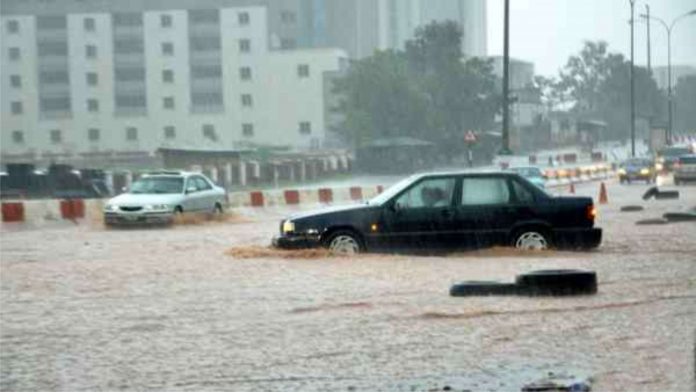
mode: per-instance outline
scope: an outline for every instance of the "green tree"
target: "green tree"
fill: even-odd
[[[673,105],[674,121],[674,128],[675,132],[696,132],[696,75],[690,75],[679,78],[676,85]]]

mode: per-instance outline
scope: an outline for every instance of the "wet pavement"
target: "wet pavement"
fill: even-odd
[[[519,253],[503,248],[435,257],[364,255],[352,258],[330,257],[320,251],[286,257],[264,249],[286,210],[245,211],[246,217],[219,222],[196,222],[171,228],[107,230],[95,223],[49,227],[39,231],[3,226],[1,235],[0,350],[1,391],[85,390],[240,391],[276,390],[307,391],[350,390],[419,391],[430,390],[515,391],[550,372],[595,378],[595,390],[686,391],[694,389],[694,353],[696,328],[696,222],[642,227],[634,224],[637,220],[658,217],[668,210],[696,206],[696,186],[681,187],[681,200],[642,201],[646,185],[621,186],[612,181],[608,183],[610,205],[600,207],[598,225],[605,229],[603,247],[590,253],[555,252]],[[449,285],[462,280],[512,280],[517,273],[545,268],[589,268],[599,272],[599,295],[589,297],[557,298],[489,297],[481,298],[449,298]],[[597,197],[598,183],[579,185],[576,192]],[[618,212],[621,205],[643,204],[644,212]]]

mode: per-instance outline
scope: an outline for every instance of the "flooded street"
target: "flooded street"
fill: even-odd
[[[696,206],[696,186],[680,187],[681,200],[641,201],[646,185],[624,186],[608,182],[609,204],[599,208],[598,226],[605,228],[603,244],[597,251],[586,253],[561,252],[523,253],[497,249],[437,257],[366,255],[355,257],[329,257],[318,251],[287,258],[264,250],[286,209],[249,213],[242,218],[156,229],[106,230],[93,223],[36,230],[3,227],[1,239],[1,389],[5,391],[80,390],[246,391],[269,390],[323,391],[332,390],[427,390],[449,386],[455,390],[512,391],[551,372],[594,378],[596,390],[693,391],[696,308],[696,222],[637,227],[634,221],[661,216],[666,211]],[[491,297],[454,299],[447,294],[451,284],[464,280],[513,280],[516,273],[548,268],[584,268],[598,271],[599,295],[588,297],[562,298]],[[597,196],[598,183],[577,186],[578,194]],[[618,212],[621,205],[643,204],[642,212]]]

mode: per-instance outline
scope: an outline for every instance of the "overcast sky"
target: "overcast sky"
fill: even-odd
[[[566,63],[569,56],[578,52],[584,40],[603,40],[608,42],[610,51],[618,51],[630,57],[630,0],[510,0],[510,53],[512,57],[535,62],[536,74],[553,75]],[[677,22],[672,33],[672,65],[684,64],[696,66],[696,16],[691,16]],[[650,6],[651,15],[659,17],[670,24],[674,18],[696,8],[696,0],[636,0],[635,15],[638,20],[640,14],[645,12],[645,4]],[[488,0],[488,50],[490,55],[498,55],[503,53],[503,0]],[[667,36],[664,26],[654,22],[651,26],[652,66],[667,65]],[[646,25],[641,21],[636,23],[635,36],[635,60],[637,65],[645,65],[647,61]]]

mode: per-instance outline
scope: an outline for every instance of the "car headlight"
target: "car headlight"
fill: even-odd
[[[104,210],[107,211],[114,211],[118,208],[114,205],[110,204],[106,204],[104,207]]]
[[[660,162],[659,162],[655,164],[655,169],[658,171],[662,171],[664,167],[662,163]]]
[[[621,167],[618,171],[618,172],[620,175],[624,175],[626,174],[626,170],[622,168]]]
[[[294,222],[288,220],[284,222],[282,228],[283,233],[287,233],[294,232],[295,228],[295,226]]]
[[[650,169],[646,168],[644,168],[640,170],[640,174],[643,175],[648,175],[650,173]]]

